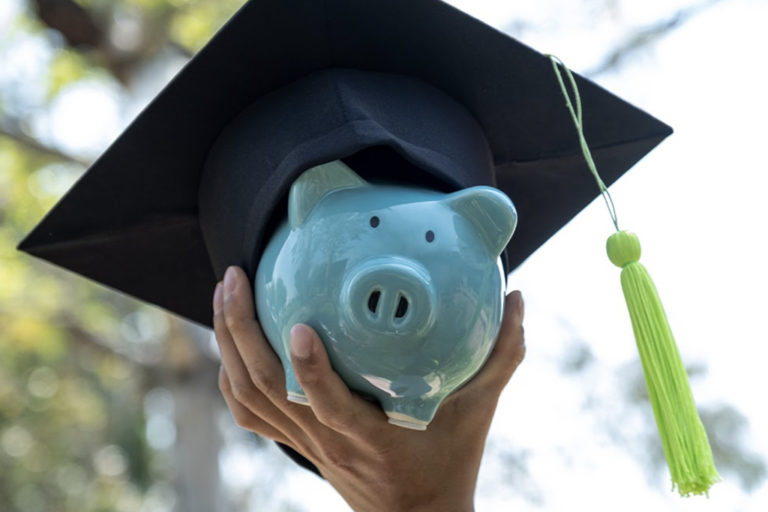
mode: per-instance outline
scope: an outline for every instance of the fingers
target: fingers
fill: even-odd
[[[523,329],[524,306],[522,296],[519,291],[515,291],[507,296],[502,322],[496,344],[485,365],[477,375],[461,390],[491,392],[499,394],[505,386],[523,359],[525,354],[524,334]]]
[[[242,359],[233,335],[228,326],[233,324],[242,337],[245,330],[252,335],[260,331],[258,325],[252,326],[245,325],[247,320],[242,319],[232,322],[226,322],[224,291],[224,285],[220,282],[216,288],[213,301],[214,315],[214,329],[227,379],[219,383],[223,394],[238,423],[245,428],[251,428],[243,424],[253,425],[261,428],[260,420],[294,441],[294,446],[301,443],[306,437],[292,419],[285,414],[261,388],[260,384],[285,399],[283,370],[274,353],[268,354],[272,357],[263,362],[258,371],[249,370]],[[266,346],[266,342],[258,338],[247,340],[252,344]],[[270,384],[265,385],[265,375],[269,375]],[[253,374],[260,376],[256,382],[253,378]],[[232,406],[231,402],[238,404],[242,407]],[[246,413],[256,418],[247,418]]]
[[[249,281],[244,271],[237,267],[228,267],[223,283],[223,316],[226,329],[233,343],[232,347],[244,366],[249,379],[255,386],[273,405],[305,430],[307,421],[313,416],[310,410],[288,401],[285,386],[285,374],[280,360],[270,346],[255,318],[253,297]]]
[[[231,384],[227,375],[224,366],[221,366],[219,374],[219,388],[226,403],[232,414],[236,424],[242,428],[290,446],[295,449],[295,445],[284,434],[262,419],[240,403],[233,395]]]
[[[223,283],[223,303],[222,310],[228,338],[232,340],[232,347],[241,359],[251,380],[262,393],[275,403],[284,399],[286,394],[285,389],[284,374],[279,360],[266,341],[260,327],[255,319],[253,298],[247,277],[242,269],[235,267],[228,267]]]
[[[292,328],[290,342],[292,363],[296,377],[308,397],[312,411],[319,422],[336,431],[354,438],[370,441],[387,430],[388,425],[384,413],[377,407],[354,395],[336,373],[332,369],[322,342],[314,330],[304,324],[298,324]]]
[[[237,348],[225,322],[223,307],[223,286],[220,282],[215,289],[213,305],[214,309],[214,329],[220,352],[223,365],[225,366],[236,398],[242,402],[248,402],[250,397],[245,395],[253,386],[248,371],[239,354]]]

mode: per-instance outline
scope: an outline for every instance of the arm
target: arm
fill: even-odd
[[[497,343],[486,365],[471,381],[444,401],[425,432],[413,431],[390,425],[379,407],[353,394],[332,370],[322,343],[313,329],[300,324],[291,330],[291,359],[297,377],[312,405],[307,407],[287,401],[282,366],[263,335],[254,317],[254,306],[249,282],[241,269],[233,267],[227,271],[224,281],[217,285],[213,303],[215,331],[223,361],[219,382],[220,389],[238,425],[263,436],[290,446],[315,464],[325,478],[356,511],[449,511],[464,512],[473,510],[474,491],[487,433],[501,392],[523,358],[525,350],[522,325],[523,307],[521,294],[515,291],[507,297],[504,317]]]

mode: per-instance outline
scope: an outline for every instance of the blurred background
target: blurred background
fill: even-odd
[[[673,126],[677,132],[611,188],[621,225],[640,234],[646,263],[664,299],[723,480],[705,497],[682,499],[672,492],[650,410],[615,267],[604,256],[604,240],[612,231],[603,203],[594,203],[510,276],[526,298],[527,358],[504,394],[489,438],[478,487],[477,510],[653,510],[768,511],[768,427],[765,317],[768,309],[765,229],[768,103],[765,93],[768,4],[765,0],[575,0],[520,3],[494,0],[456,0],[451,3],[542,52],[556,53],[572,68]],[[215,386],[219,360],[210,332],[14,251],[15,245],[164,85],[239,7],[243,0],[1,0],[0,5],[0,512],[96,511],[285,511],[348,510],[326,483],[292,464],[271,444],[236,428]]]

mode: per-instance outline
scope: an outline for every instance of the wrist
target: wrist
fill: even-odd
[[[401,509],[408,512],[474,512],[474,504],[472,499],[468,500],[458,501],[453,499],[449,500],[443,500],[435,501]]]
[[[474,512],[474,488],[464,492],[457,493],[455,489],[449,491],[445,489],[437,495],[430,497],[418,496],[416,500],[403,500],[395,510],[411,512]]]

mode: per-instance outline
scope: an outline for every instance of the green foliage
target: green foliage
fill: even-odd
[[[211,34],[215,33],[243,2],[242,0],[223,0],[215,3],[190,0],[172,0],[173,4],[179,7],[170,24],[170,33],[172,39],[192,52],[199,50],[210,38]]]
[[[102,307],[104,293],[85,283],[23,256],[14,249],[15,244],[52,204],[55,198],[34,187],[36,173],[51,162],[7,140],[0,140],[0,325],[4,326],[0,332],[0,465],[3,475],[0,479],[0,501],[8,511],[19,510],[116,510],[112,505],[129,496],[138,496],[148,483],[149,463],[141,404],[141,380],[135,378],[128,363],[110,352],[85,343],[81,336],[94,312],[103,317],[116,313]],[[81,308],[92,314],[79,317]]]
[[[142,306],[16,251],[15,246],[85,169],[58,149],[46,150],[45,145],[24,132],[0,137],[0,337],[0,508],[5,512],[138,510],[147,499],[157,501],[158,488],[168,489],[170,476],[161,455],[148,446],[143,405],[145,390],[154,385],[151,371],[126,348],[132,343],[122,336],[127,320]],[[191,50],[199,49],[237,7],[241,1],[189,0],[81,0],[77,1],[108,34],[113,13],[130,8],[142,22],[161,20],[162,39],[146,45],[139,59],[149,59],[166,44],[177,43]],[[39,75],[46,81],[48,103],[79,81],[123,70],[121,56],[106,48],[73,49],[52,38],[50,57]],[[13,31],[0,37],[0,45],[9,44],[10,38],[40,37],[42,24],[33,21],[35,12],[25,11],[12,23]],[[7,118],[0,109],[0,127],[31,126],[27,119]],[[4,102],[18,93],[7,95],[0,89]]]
[[[49,97],[53,98],[66,86],[72,83],[94,74],[86,59],[80,54],[74,51],[68,49],[64,49],[57,52],[53,58],[49,68]]]

